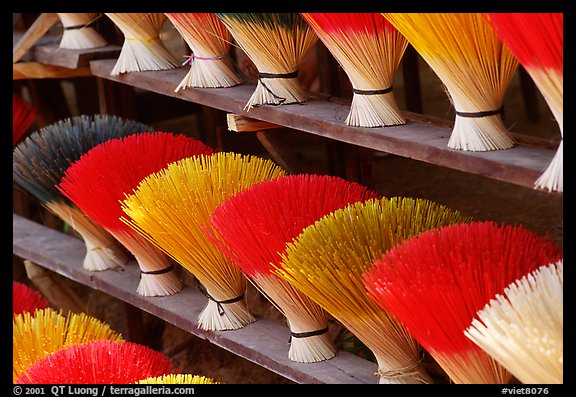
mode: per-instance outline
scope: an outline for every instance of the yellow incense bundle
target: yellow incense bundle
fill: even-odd
[[[94,27],[94,24],[100,16],[96,13],[57,13],[58,16],[63,27],[63,32],[61,40],[59,44],[60,48],[77,50],[80,49],[88,49],[102,47],[107,44],[106,40],[98,33]]]
[[[208,88],[229,87],[240,84],[242,80],[235,71],[230,55],[231,45],[233,39],[231,34],[222,22],[212,13],[166,13],[168,18],[191,49],[192,53],[186,63],[190,63],[190,68],[187,74],[176,88],[175,93],[183,88],[190,87]]]
[[[466,336],[495,359],[524,384],[563,384],[563,259],[554,263],[541,267],[509,285],[505,290],[503,295],[499,294],[482,309],[478,311],[469,328],[464,332]]]
[[[147,378],[136,382],[136,384],[220,384],[220,383],[211,378],[203,376],[198,375],[186,374],[169,374],[160,376]]]
[[[165,45],[160,36],[160,32],[167,19],[165,13],[105,13],[124,34],[124,42],[120,54],[114,67],[111,72],[111,75],[117,75],[128,72],[149,71],[173,69],[180,66],[178,61]]]
[[[468,217],[439,204],[422,199],[400,198],[383,198],[354,203],[325,216],[303,230],[299,237],[286,245],[281,264],[275,272],[299,289],[322,307],[366,345],[375,355],[378,365],[379,383],[432,383],[422,364],[422,348],[395,318],[378,306],[367,293],[363,283],[362,275],[369,266],[386,251],[401,241],[428,229],[449,224],[468,221]]]
[[[511,148],[514,143],[503,121],[503,99],[510,82],[518,66],[518,61],[488,25],[480,13],[385,13],[384,15],[407,39],[442,81],[455,108],[456,113],[454,126],[447,146],[454,149],[468,151],[485,151]]]
[[[17,380],[23,372],[38,360],[62,348],[77,344],[103,339],[107,339],[115,341],[123,341],[122,335],[111,329],[108,324],[84,313],[71,313],[66,316],[49,307],[41,310],[37,310],[33,313],[25,312],[14,316],[13,321],[13,382]]]
[[[120,219],[159,248],[193,274],[199,282],[199,286],[208,298],[208,304],[199,316],[199,328],[207,330],[227,330],[240,328],[256,320],[248,311],[245,300],[246,278],[242,273],[203,232],[203,228],[208,227],[208,220],[213,210],[223,201],[258,182],[285,175],[284,170],[270,160],[229,152],[222,152],[207,156],[203,155],[186,158],[170,164],[165,168],[146,177],[122,203],[122,209],[127,216]]]

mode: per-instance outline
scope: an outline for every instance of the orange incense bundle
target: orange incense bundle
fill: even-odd
[[[282,105],[305,102],[309,96],[302,87],[298,79],[298,68],[305,56],[319,38],[299,13],[215,13],[218,17],[227,27],[240,47],[257,68],[258,72],[258,80],[256,88],[244,108],[249,111],[254,106],[271,105]]]
[[[364,127],[379,127],[406,124],[405,119],[397,105],[393,90],[394,76],[407,46],[408,42],[380,13],[301,13],[303,17],[313,29],[347,74],[352,84],[353,94],[350,110],[345,122],[347,125]]]
[[[315,362],[331,358],[335,355],[336,350],[329,332],[326,315],[322,308],[291,284],[275,275],[273,264],[279,265],[286,244],[298,236],[305,227],[331,212],[351,203],[379,197],[377,193],[363,186],[338,177],[309,174],[300,174],[281,177],[257,184],[239,193],[225,201],[214,210],[209,221],[215,237],[215,241],[223,251],[242,271],[262,294],[285,315],[291,331],[290,348],[288,354],[291,360],[299,362]]]
[[[225,200],[256,183],[286,175],[284,170],[272,161],[255,156],[221,151],[210,156],[189,157],[170,164],[165,168],[146,177],[122,203],[122,208],[127,216],[122,218],[126,225],[160,248],[194,275],[200,289],[209,300],[198,319],[198,328],[211,331],[239,329],[255,321],[246,304],[246,278],[240,271],[203,232],[214,209]]]
[[[37,111],[36,107],[30,104],[16,94],[13,94],[13,146],[15,146],[23,137],[34,122],[37,115]]]
[[[33,313],[36,309],[43,309],[47,307],[49,303],[40,292],[20,282],[13,281],[12,299],[13,303],[13,315],[15,315],[27,312]]]
[[[125,196],[131,193],[141,180],[171,163],[186,157],[204,154],[209,155],[215,151],[200,141],[185,135],[159,132],[147,132],[110,140],[96,146],[83,155],[65,171],[61,181],[56,187],[88,216],[110,233],[134,255],[141,271],[141,279],[136,292],[143,296],[163,296],[173,294],[180,291],[182,286],[174,265],[166,255],[119,219],[124,215],[120,203]]]
[[[150,377],[134,383],[139,384],[219,384],[221,383],[211,378],[199,375],[186,374],[182,374],[172,374]]]
[[[18,379],[15,383],[24,384],[132,384],[146,378],[170,374],[175,369],[171,360],[163,354],[143,345],[126,341],[96,340],[87,343],[71,345],[41,359],[28,368]]]
[[[514,143],[503,121],[503,102],[506,91],[518,65],[518,61],[483,19],[481,13],[385,13],[384,15],[407,39],[442,81],[455,108],[456,113],[454,126],[447,146],[454,149],[469,151],[485,151],[511,148]]]
[[[563,13],[491,13],[484,15],[489,24],[500,38],[517,58],[526,71],[531,77],[543,96],[560,128],[561,138],[563,137]],[[549,165],[540,177],[535,181],[535,187],[552,191],[563,191],[563,140],[561,140],[554,157]]]
[[[231,34],[224,24],[212,13],[166,13],[166,15],[191,49],[192,53],[184,64],[189,63],[191,68],[184,78],[176,88],[175,93],[183,88],[190,87],[208,88],[229,87],[240,84],[242,80],[235,71],[230,55],[231,45],[233,39]]]
[[[508,383],[511,378],[510,373],[483,350],[466,337],[464,332],[469,326],[476,313],[498,294],[502,294],[509,284],[544,264],[561,259],[562,251],[551,242],[533,233],[521,226],[503,225],[485,221],[446,226],[424,232],[395,246],[385,253],[364,274],[364,283],[368,293],[376,303],[396,317],[426,350],[432,355],[454,383]]]
[[[82,49],[91,49],[105,46],[107,42],[97,31],[94,26],[97,19],[101,16],[96,13],[57,13],[59,19],[63,27],[63,32],[61,40],[59,44],[60,48],[77,50]]]

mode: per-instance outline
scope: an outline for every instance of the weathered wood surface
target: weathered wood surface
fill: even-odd
[[[376,364],[341,350],[334,358],[322,362],[305,364],[292,362],[288,359],[289,339],[289,328],[263,318],[241,329],[232,331],[205,331],[198,328],[198,316],[207,303],[205,296],[196,289],[187,287],[177,294],[166,297],[143,297],[136,293],[140,275],[138,265],[132,261],[120,270],[110,270],[99,272],[90,272],[82,269],[82,261],[85,254],[85,245],[81,240],[32,221],[17,214],[13,214],[13,254],[91,288],[102,291],[156,316],[188,332],[260,365],[297,383],[316,384],[363,384],[376,384],[378,380],[374,374],[377,369]]]
[[[344,124],[349,107],[349,103],[313,98],[304,103],[281,106],[263,106],[245,110],[244,108],[255,87],[245,84],[227,88],[188,88],[175,92],[173,91],[188,71],[186,67],[163,71],[126,73],[112,77],[110,73],[116,60],[96,60],[90,63],[93,74],[100,77],[139,88],[193,102],[232,113],[257,119],[363,147],[494,179],[530,188],[549,164],[555,153],[555,148],[518,144],[511,149],[485,152],[472,152],[449,149],[447,145],[452,128],[427,120],[423,116],[406,112],[407,124],[382,128],[351,127]]]
[[[47,33],[58,20],[58,17],[56,13],[41,13],[38,17],[28,29],[21,35],[16,43],[13,42],[13,63],[18,62],[28,51],[32,47],[37,43],[39,39]]]
[[[32,53],[35,61],[40,63],[64,67],[73,69],[74,68],[88,67],[91,60],[108,59],[116,59],[121,51],[121,46],[109,45],[101,47],[88,49],[64,49],[59,47],[59,44],[51,44],[49,45],[40,45],[33,48]]]

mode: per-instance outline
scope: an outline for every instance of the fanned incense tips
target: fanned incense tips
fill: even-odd
[[[203,376],[198,375],[186,374],[170,374],[154,377],[150,377],[139,381],[135,384],[220,384],[220,383],[211,378]]]
[[[20,142],[24,136],[28,131],[36,119],[37,113],[36,107],[30,104],[16,94],[13,94],[13,146]]]
[[[279,264],[286,243],[297,237],[304,228],[329,213],[353,202],[380,197],[377,193],[364,186],[337,177],[307,174],[285,176],[259,183],[235,195],[216,207],[210,218],[210,225],[214,231],[213,239],[226,255],[231,259],[274,306],[285,315],[292,334],[288,355],[291,360],[301,362],[316,362],[331,358],[336,354],[336,349],[329,332],[327,318],[324,310],[293,286],[273,273],[273,264]]]
[[[165,254],[120,220],[123,215],[120,202],[147,176],[165,167],[170,163],[187,157],[205,154],[210,156],[215,150],[200,141],[182,134],[157,131],[137,134],[110,140],[94,147],[68,168],[57,187],[64,195],[78,206],[84,213],[109,232],[133,254],[141,269],[141,278],[136,292],[143,296],[165,296],[180,292],[182,285],[174,265]]]
[[[13,281],[12,294],[13,316],[27,312],[33,313],[35,310],[39,310],[48,307],[49,303],[40,292],[20,282]]]
[[[63,28],[62,38],[59,44],[60,48],[77,50],[82,49],[89,49],[102,47],[108,44],[106,41],[94,27],[96,22],[101,16],[101,14],[95,13],[57,13],[59,19],[62,24]]]
[[[186,158],[168,165],[165,169],[147,176],[122,203],[122,208],[127,216],[122,219],[126,224],[171,257],[194,275],[209,301],[199,317],[199,328],[207,330],[229,330],[241,328],[256,320],[248,311],[245,298],[246,278],[239,270],[202,231],[215,207],[232,196],[256,183],[284,175],[284,170],[272,161],[255,156],[223,152],[211,155]]]
[[[83,263],[83,268],[90,271],[99,271],[119,267],[128,262],[128,256],[121,244],[103,228],[91,220],[73,203],[60,192],[56,186],[60,182],[65,171],[85,153],[99,144],[108,140],[152,130],[152,127],[139,122],[111,115],[97,114],[75,116],[57,121],[34,132],[16,146],[13,151],[13,181],[32,195],[49,210],[73,228],[82,238],[86,245],[86,253]]]
[[[436,360],[454,383],[508,383],[511,378],[510,373],[464,335],[475,313],[498,294],[503,293],[507,285],[544,264],[561,259],[562,251],[550,241],[533,233],[521,226],[505,225],[485,221],[445,226],[424,232],[395,246],[385,253],[364,274],[365,286],[370,296],[384,309],[391,313]]]
[[[299,289],[322,307],[359,339],[374,353],[378,364],[378,383],[432,383],[422,363],[422,349],[414,339],[396,320],[373,301],[366,292],[362,278],[363,273],[375,259],[399,242],[431,228],[465,221],[469,219],[458,212],[436,203],[421,199],[401,198],[383,198],[354,203],[330,213],[306,228],[293,242],[287,243],[277,274]]]

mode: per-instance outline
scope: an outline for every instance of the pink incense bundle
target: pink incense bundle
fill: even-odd
[[[349,113],[345,121],[347,125],[365,127],[379,127],[406,124],[405,119],[397,105],[393,89],[394,76],[408,43],[405,37],[379,13],[302,13],[301,15],[314,30],[320,39],[335,58],[347,74],[353,87],[353,96]]]
[[[377,260],[362,275],[367,292],[375,302],[398,319],[416,339],[437,361],[454,383],[508,383],[512,376],[506,369],[467,337],[464,333],[479,310],[498,294],[502,294],[510,283],[537,269],[543,263],[554,262],[562,257],[562,250],[550,241],[533,233],[521,226],[499,225],[493,222],[473,222],[466,224],[456,224],[426,231],[397,245],[383,254],[381,260]]]
[[[16,315],[25,312],[34,313],[36,309],[43,309],[47,307],[49,303],[42,295],[40,292],[20,282],[13,281],[13,288],[12,292],[13,304],[13,314]]]
[[[485,18],[498,36],[518,59],[520,63],[531,77],[543,96],[560,128],[561,138],[563,137],[563,13],[490,13],[485,14]],[[535,181],[535,187],[552,191],[563,191],[563,140],[561,140],[554,157],[549,165],[540,177]]]
[[[120,202],[135,189],[142,179],[176,161],[185,158],[203,154],[211,155],[215,150],[196,139],[184,135],[165,132],[146,132],[107,141],[96,146],[83,155],[67,169],[60,182],[56,187],[88,216],[110,233],[134,255],[140,267],[142,276],[137,291],[141,296],[165,296],[180,292],[182,285],[173,263],[170,258],[157,247],[119,219],[124,216]]]
[[[336,350],[329,332],[325,311],[303,293],[286,281],[273,274],[274,264],[279,266],[286,243],[291,241],[299,235],[303,229],[328,213],[355,202],[380,197],[377,193],[364,186],[337,177],[307,174],[285,176],[259,183],[238,193],[221,204],[213,211],[209,221],[213,231],[210,236],[226,255],[234,262],[265,297],[286,316],[291,332],[290,348],[288,354],[291,360],[299,362],[318,362],[335,356]]]
[[[37,115],[37,109],[19,96],[13,93],[13,146],[15,146],[23,137],[35,120]]]
[[[61,349],[39,360],[24,372],[15,383],[22,384],[131,384],[147,378],[167,375],[173,372],[174,368],[170,359],[164,355],[146,346],[126,341],[98,340],[87,343],[73,345]]]

